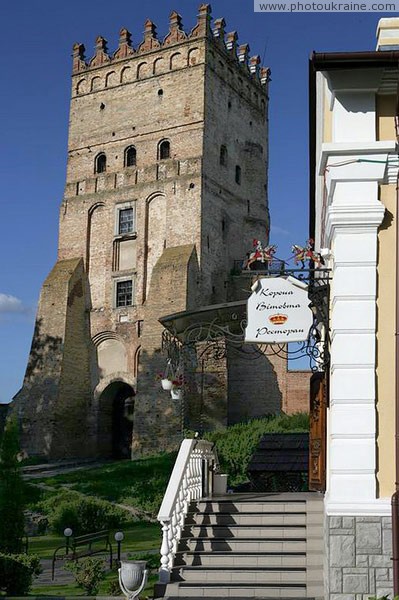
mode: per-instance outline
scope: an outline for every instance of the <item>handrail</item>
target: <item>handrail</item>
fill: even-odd
[[[178,543],[183,529],[189,504],[192,500],[211,495],[213,482],[212,477],[213,472],[218,468],[218,464],[216,452],[212,443],[205,440],[189,439],[184,439],[181,444],[179,452],[161,505],[157,518],[161,522],[162,526],[161,565],[159,572],[159,583],[169,583]]]
[[[159,522],[170,520],[180,489],[180,483],[186,470],[192,451],[196,444],[196,439],[184,439],[181,444],[179,452],[171,475],[168,484],[157,518]]]

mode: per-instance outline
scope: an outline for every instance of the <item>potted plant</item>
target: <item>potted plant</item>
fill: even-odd
[[[179,375],[172,380],[172,386],[170,389],[172,399],[177,400],[181,399],[182,393],[182,387],[184,383],[183,375]]]
[[[164,371],[160,373],[158,373],[158,378],[160,379],[162,388],[164,390],[168,391],[172,390],[174,377],[170,360],[168,360],[167,363],[166,367]]]
[[[164,374],[159,374],[159,375],[161,382],[162,389],[168,391],[172,390],[173,384],[173,380]]]

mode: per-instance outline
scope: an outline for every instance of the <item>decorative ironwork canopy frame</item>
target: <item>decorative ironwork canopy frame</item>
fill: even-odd
[[[250,278],[252,284],[256,279],[268,277],[295,277],[308,285],[309,304],[313,314],[313,321],[307,341],[297,343],[265,344],[244,343],[244,336],[247,319],[246,311],[247,305],[246,300],[204,307],[193,311],[186,311],[169,315],[159,319],[164,328],[162,339],[162,347],[175,370],[183,364],[196,363],[208,358],[215,360],[224,359],[229,351],[238,353],[241,358],[251,360],[273,355],[290,361],[308,356],[310,368],[314,372],[327,370],[330,361],[329,348],[329,292],[330,270],[322,268],[314,269],[283,269],[279,260],[277,265],[269,264],[266,271],[244,270],[239,274]],[[252,291],[248,290],[248,296]]]

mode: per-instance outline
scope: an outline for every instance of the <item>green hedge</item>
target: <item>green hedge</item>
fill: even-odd
[[[74,535],[80,535],[106,529],[120,528],[134,521],[134,517],[128,512],[113,505],[107,501],[94,498],[86,497],[79,493],[71,491],[63,491],[54,495],[39,503],[38,509],[46,515],[48,519],[50,528],[56,533],[62,535],[65,528],[70,527],[73,531]]]
[[[41,573],[40,559],[36,555],[16,554],[6,554],[0,553],[0,590],[13,595],[22,595],[28,593],[31,587],[33,579]]]
[[[298,413],[291,415],[270,416],[241,423],[223,429],[205,433],[204,438],[215,443],[222,471],[229,475],[228,481],[230,486],[235,486],[248,481],[247,470],[250,460],[263,434],[272,433],[305,432],[309,430],[309,415],[305,413]]]

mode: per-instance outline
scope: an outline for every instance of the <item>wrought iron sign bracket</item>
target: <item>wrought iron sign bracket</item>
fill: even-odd
[[[251,284],[256,278],[273,277],[295,277],[308,285],[308,294],[314,318],[307,341],[288,344],[253,344],[244,342],[244,335],[246,324],[246,301],[206,307],[194,312],[177,313],[159,320],[165,327],[162,336],[162,348],[176,370],[178,366],[190,364],[193,368],[203,360],[223,360],[232,353],[238,353],[241,358],[251,360],[274,355],[289,361],[308,357],[310,369],[315,372],[327,370],[330,361],[329,348],[329,293],[330,271],[324,268],[314,269],[294,269],[273,271],[269,266],[268,271],[242,271],[242,274],[251,278]]]

